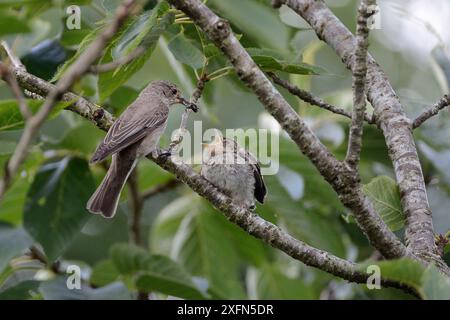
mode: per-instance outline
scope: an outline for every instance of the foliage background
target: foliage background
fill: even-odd
[[[184,298],[317,299],[321,298],[356,299],[411,298],[395,289],[369,290],[364,286],[351,284],[320,271],[307,267],[251,237],[229,222],[198,196],[183,186],[145,200],[141,228],[146,248],[130,245],[128,189],[123,193],[117,216],[111,220],[89,215],[84,208],[87,200],[106,172],[102,166],[88,166],[87,161],[104,134],[93,125],[60,105],[52,118],[44,126],[20,174],[0,205],[0,299],[135,299],[138,292],[150,292],[152,298],[180,297]],[[280,131],[280,171],[276,176],[266,176],[269,193],[268,202],[256,210],[260,215],[286,229],[298,239],[352,261],[362,262],[376,255],[332,190],[287,137]],[[351,75],[327,46],[320,42],[301,20],[283,7],[279,13],[263,0],[209,0],[208,5],[230,21],[245,47],[266,49],[260,54],[266,58],[282,60],[298,66],[302,62],[321,67],[318,75],[304,75],[305,69],[280,73],[283,77],[337,105],[351,110]],[[189,24],[174,24],[159,32],[155,27],[167,13],[161,4],[157,18],[152,10],[157,1],[147,1],[145,12],[130,23],[125,31],[133,40],[142,36],[149,40],[147,54],[128,69],[97,76],[88,75],[75,85],[74,90],[118,115],[152,79],[165,79],[178,83],[188,97],[195,85],[195,69],[202,67],[205,57],[215,52],[211,46],[204,48],[194,27]],[[114,11],[118,1],[37,1],[23,3],[0,0],[0,34],[21,58],[29,72],[48,80],[53,78],[57,69],[73,56]],[[449,62],[439,54],[450,38],[435,42],[433,32],[417,19],[407,14],[391,14],[380,30],[372,31],[370,51],[385,70],[397,91],[411,118],[447,91],[448,83],[445,74]],[[254,96],[231,73],[209,83],[200,102],[202,112],[189,120],[203,120],[203,128],[264,128],[279,129]],[[450,203],[450,127],[447,113],[443,112],[415,132],[426,179],[436,232],[445,234],[450,226],[448,210]],[[366,126],[361,166],[365,189],[390,227],[401,236],[403,223],[398,194],[382,135],[374,126]],[[302,103],[282,90],[286,98],[310,124],[318,136],[341,158],[345,155],[348,120]],[[0,86],[0,166],[4,165],[16,145],[23,123],[9,88],[2,82]],[[393,19],[400,23],[409,23],[423,32],[429,50],[415,54],[408,51],[417,49],[406,40],[401,48],[391,40],[396,25]],[[139,187],[143,191],[170,180],[171,176],[149,161],[139,163]],[[355,29],[356,1],[327,1],[335,13],[351,30]],[[66,289],[65,267],[71,264],[83,266],[83,290]],[[71,4],[81,4],[82,29],[73,31],[65,29],[65,8]],[[116,45],[107,50],[101,62],[106,62],[131,50],[134,44],[119,36]],[[168,134],[179,126],[182,107],[171,112],[167,133],[161,141],[166,147],[170,138]],[[27,253],[33,244],[43,248],[48,264],[31,259]],[[225,60],[220,55],[210,58],[209,72],[225,66]],[[391,13],[399,8],[381,7]],[[33,108],[39,108],[39,102],[29,102]],[[409,273],[407,265],[400,273]]]

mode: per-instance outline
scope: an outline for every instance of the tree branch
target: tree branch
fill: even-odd
[[[205,5],[198,0],[169,0],[174,6],[186,13],[207,35],[222,51],[228,58],[235,69],[238,76],[256,95],[260,101],[289,135],[299,148],[312,162],[321,174],[330,184],[337,193],[343,204],[352,211],[358,224],[367,236],[372,245],[388,258],[396,258],[406,255],[406,249],[396,236],[389,229],[376,212],[373,206],[364,193],[359,182],[354,175],[342,162],[338,161],[320,141],[306,124],[291,107],[258,67],[234,35],[227,21],[220,18]]]
[[[352,121],[349,134],[349,139],[347,153],[345,160],[356,172],[360,157],[362,146],[362,139],[366,101],[365,87],[367,68],[367,52],[369,44],[368,38],[369,34],[369,29],[367,25],[368,19],[373,13],[369,11],[369,6],[375,5],[375,0],[362,0],[358,10],[357,25],[357,32],[356,39],[357,43],[355,51],[355,65],[353,68],[353,106]]]
[[[143,198],[139,192],[138,177],[138,170],[136,166],[131,173],[127,181],[129,188],[130,194],[129,198],[130,208],[130,233],[131,239],[133,243],[139,246],[143,246],[141,235],[141,220],[143,204]]]
[[[165,192],[173,189],[180,185],[180,181],[176,179],[171,179],[165,183],[163,183],[147,190],[141,193],[141,199],[146,200],[152,197],[157,194]]]
[[[15,75],[8,66],[0,62],[0,76],[9,86],[15,97],[18,102],[19,108],[22,115],[26,122],[28,120],[33,116],[26,102],[23,94],[17,82]]]
[[[283,79],[279,77],[273,72],[269,72],[267,73],[274,82],[287,90],[292,94],[296,96],[305,102],[316,106],[329,111],[333,113],[341,115],[346,117],[352,120],[352,114],[341,108],[330,104],[324,101],[319,97],[315,96],[309,92],[298,87],[288,81]],[[365,114],[365,119],[368,123],[373,124],[372,118],[366,115]]]
[[[114,19],[108,26],[88,47],[68,69],[56,85],[48,94],[43,104],[37,113],[27,121],[21,137],[13,153],[6,166],[4,177],[0,182],[0,202],[10,183],[17,173],[21,164],[25,160],[30,145],[41,127],[62,94],[71,88],[72,84],[88,71],[90,66],[101,56],[103,50],[118,30],[130,13],[131,9],[134,4],[134,0],[126,0],[117,10]]]
[[[266,221],[251,211],[245,211],[240,207],[233,204],[231,199],[217,189],[189,166],[178,160],[175,164],[169,157],[155,159],[150,156],[148,157],[161,167],[175,176],[182,182],[189,186],[193,191],[203,197],[213,205],[231,221],[250,234],[309,266],[314,267],[349,281],[359,283],[365,283],[369,275],[359,270],[355,264],[326,252],[310,246],[305,243],[294,238],[278,227]],[[70,110],[89,120],[96,118],[96,123],[100,129],[107,131],[113,123],[113,116],[103,109],[85,99],[78,97],[77,103],[72,104]],[[48,91],[50,84],[43,80],[30,75],[26,75],[16,70],[16,74],[23,76],[23,80],[31,79],[34,84],[26,87],[31,89],[34,85],[36,93],[43,94]],[[383,286],[398,288],[417,296],[416,292],[409,287],[397,282],[382,280]],[[77,96],[72,93],[65,93],[62,98],[66,95]]]
[[[185,108],[184,112],[183,112],[181,121],[180,126],[173,138],[169,146],[169,152],[172,153],[175,149],[183,140],[183,134],[186,129],[189,114],[193,111],[189,108]],[[206,83],[210,80],[207,74],[203,73],[198,80],[194,91],[191,96],[190,102],[196,104],[202,94]]]
[[[408,247],[414,254],[440,265],[440,269],[450,275],[450,270],[440,258],[435,245],[431,211],[428,202],[423,175],[411,129],[411,122],[406,116],[399,99],[381,68],[370,55],[368,55],[367,92],[368,98],[374,108],[374,116],[385,137],[389,155],[392,160],[397,182],[400,190],[402,206],[406,216],[406,239]],[[356,41],[353,35],[331,11],[322,0],[277,0],[275,5],[285,4],[295,11],[308,22],[319,38],[333,48],[349,70],[354,66]]]
[[[450,95],[446,93],[441,99],[431,106],[429,107],[413,121],[412,128],[415,129],[422,125],[423,123],[432,117],[436,115],[442,110],[446,107],[450,105]]]

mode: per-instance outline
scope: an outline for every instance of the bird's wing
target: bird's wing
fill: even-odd
[[[239,146],[239,144],[234,140],[224,138],[225,141],[233,144],[235,149],[240,156],[244,158],[246,163],[249,163],[252,169],[255,180],[255,188],[254,195],[257,201],[263,204],[267,192],[266,188],[265,183],[262,176],[259,163],[255,157],[249,152],[243,148]]]
[[[150,117],[148,114],[140,117],[136,114],[130,117],[121,117],[116,120],[108,132],[104,140],[97,148],[91,159],[92,163],[98,162],[104,159],[111,154],[115,153],[123,149],[140,140],[149,134],[154,130],[166,122],[168,115],[168,108],[160,108],[151,112]]]
[[[255,189],[254,193],[255,197],[260,203],[264,203],[264,200],[267,192],[265,184],[263,178],[261,174],[259,163],[257,163],[252,165],[253,169],[253,172],[255,180]]]

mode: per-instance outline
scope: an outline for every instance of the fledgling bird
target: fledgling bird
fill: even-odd
[[[204,145],[203,158],[201,170],[201,175],[232,198],[234,202],[245,209],[254,210],[255,206],[255,199],[263,204],[266,194],[266,187],[261,173],[259,164],[255,157],[244,149],[234,140],[228,139],[223,137],[220,131],[216,130],[214,139],[211,143]]]
[[[198,107],[183,98],[179,89],[173,84],[167,81],[152,81],[127,108],[111,127],[103,141],[97,148],[90,162],[95,163],[102,161],[108,156],[112,154],[112,162],[107,173],[102,182],[87,203],[87,208],[90,212],[100,214],[107,218],[113,217],[116,211],[121,191],[129,175],[140,157],[145,156],[157,150],[160,138],[165,130],[169,113],[169,106],[176,104],[182,104],[197,113]]]

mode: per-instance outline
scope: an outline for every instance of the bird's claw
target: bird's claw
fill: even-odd
[[[167,159],[168,157],[172,156],[172,154],[171,150],[168,150],[160,149],[156,151],[156,157],[159,158],[163,158]]]

